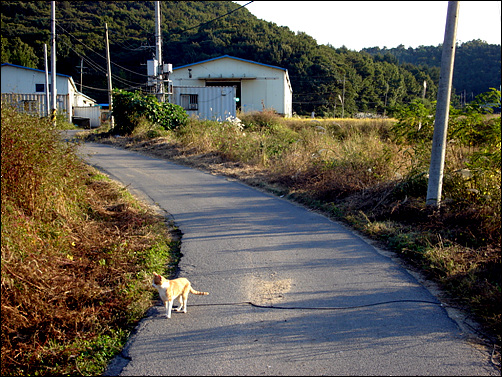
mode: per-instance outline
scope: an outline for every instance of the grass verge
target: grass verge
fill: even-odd
[[[152,304],[153,292],[150,286],[151,271],[173,272],[172,266],[176,264],[178,240],[164,219],[153,210],[132,198],[124,188],[81,162],[74,152],[75,145],[62,142],[59,132],[44,120],[20,114],[2,106],[1,141],[2,176],[1,187],[1,253],[2,375],[60,375],[64,374],[95,375],[103,372],[111,358],[119,352],[136,324]]]
[[[500,206],[500,168],[495,165],[471,172],[478,177],[464,176],[466,164],[481,148],[463,147],[450,142],[447,152],[443,204],[439,210],[430,209],[425,204],[427,145],[405,145],[392,141],[392,129],[397,120],[387,119],[360,120],[350,119],[316,120],[284,119],[267,111],[241,116],[242,122],[219,122],[190,120],[185,127],[154,136],[145,128],[128,137],[112,137],[108,132],[101,135],[101,142],[119,145],[235,178],[298,202],[348,224],[397,254],[412,267],[420,271],[443,288],[451,304],[460,307],[483,325],[485,335],[499,344],[502,331],[501,307]],[[489,127],[492,121],[500,122],[500,117],[490,117],[483,121],[482,127]]]

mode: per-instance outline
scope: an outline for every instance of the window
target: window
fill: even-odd
[[[35,92],[40,92],[44,93],[45,91],[45,84],[35,84]],[[52,86],[51,88],[51,84],[49,84],[49,90],[51,93]]]
[[[181,94],[181,106],[186,110],[198,110],[198,95],[196,94]]]

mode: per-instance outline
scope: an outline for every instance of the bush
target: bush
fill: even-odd
[[[166,130],[171,130],[180,127],[186,123],[188,116],[182,107],[171,103],[159,103],[153,95],[146,95],[140,92],[133,93],[118,89],[113,91],[113,114],[115,121],[115,125],[112,132],[121,135],[130,135],[138,125],[139,121],[142,117],[154,124],[159,125]]]
[[[282,117],[272,110],[268,110],[250,112],[241,114],[240,116],[244,129],[257,130],[276,126],[282,124]]]
[[[48,119],[34,117],[20,113],[10,108],[2,108],[1,135],[1,184],[2,205],[8,199],[27,216],[36,216],[51,221],[53,215],[63,206],[66,201],[76,201],[79,191],[68,189],[79,180],[79,160],[73,152],[74,145],[62,143],[60,133],[51,123]]]
[[[151,272],[162,270],[171,259],[172,243],[162,217],[123,194],[124,190],[105,180],[92,169],[84,165],[74,151],[75,144],[63,142],[59,131],[47,120],[19,113],[2,105],[1,118],[1,276],[1,322],[1,375],[100,375],[110,358],[119,351],[132,328],[150,305],[152,294],[149,283]]]
[[[448,144],[446,150],[444,185],[443,189],[445,196],[458,201],[468,198],[471,202],[496,206],[500,202],[501,126],[501,119],[490,115],[493,106],[500,106],[500,91],[493,89],[489,92],[478,95],[474,101],[460,109],[450,109],[450,114],[447,135]],[[419,101],[414,101],[410,105],[401,107],[396,113],[398,121],[391,130],[395,141],[413,156],[413,162],[408,179],[425,172],[430,162],[430,155],[434,125],[434,109],[428,109]],[[501,211],[495,211],[498,219]]]

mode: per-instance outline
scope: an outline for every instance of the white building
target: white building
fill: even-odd
[[[26,67],[3,62],[1,66],[1,86],[2,100],[11,104],[24,111],[42,116],[46,115],[45,71]],[[74,117],[80,117],[79,109],[84,108],[86,116],[89,112],[87,107],[94,107],[98,106],[95,100],[78,91],[72,77],[62,74],[56,74],[57,110],[66,113],[69,121]],[[99,122],[99,110],[97,110],[98,120],[90,119],[91,126],[100,126],[95,121]],[[51,76],[49,71],[49,87],[51,91]]]
[[[287,69],[243,59],[226,55],[215,58],[174,68],[169,77],[172,82],[173,87],[183,87],[234,86],[236,93],[236,103],[237,109],[243,112],[260,111],[267,109],[272,109],[285,116],[292,116],[292,90]]]

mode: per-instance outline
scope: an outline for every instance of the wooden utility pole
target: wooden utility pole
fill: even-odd
[[[109,47],[108,30],[107,23],[105,23],[105,37],[106,51],[107,67],[107,71],[108,93],[109,103],[110,125],[112,129],[114,126],[114,118],[112,114],[113,107],[112,92],[112,86],[111,63],[110,58]]]
[[[52,47],[51,56],[51,71],[52,93],[52,98],[51,105],[52,103],[51,116],[51,120],[54,125],[56,125],[57,101],[56,75],[56,30],[55,23],[56,19],[55,14],[55,1],[51,1],[51,43]]]
[[[46,112],[46,116],[49,117],[51,113],[50,98],[49,84],[48,73],[48,61],[47,44],[44,44],[44,57],[45,77],[45,92]]]
[[[443,178],[446,144],[447,128],[449,116],[449,110],[452,82],[456,42],[457,23],[459,10],[459,1],[449,1],[447,15],[444,42],[442,52],[440,75],[437,98],[437,102],[434,129],[431,158],[429,172],[429,178],[426,203],[428,205],[438,207],[440,206]]]

